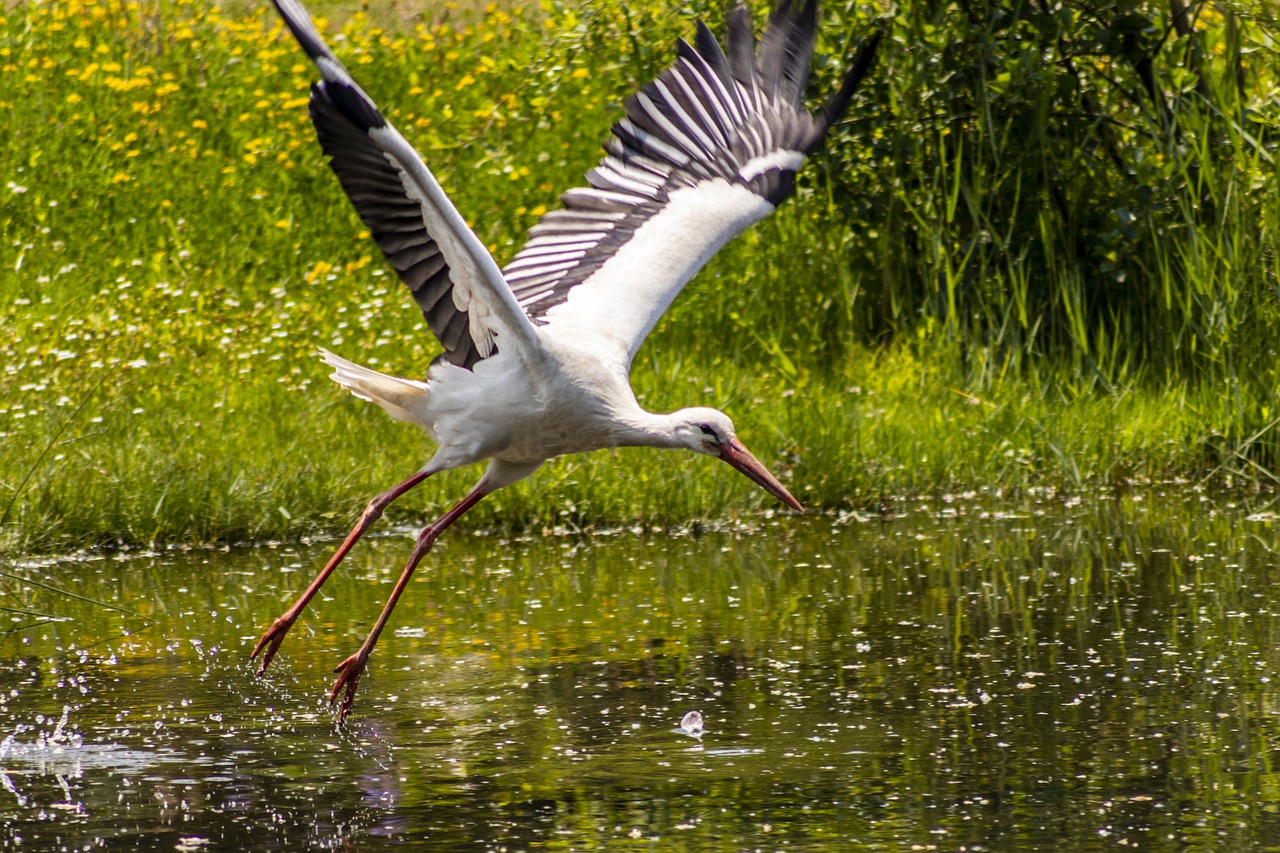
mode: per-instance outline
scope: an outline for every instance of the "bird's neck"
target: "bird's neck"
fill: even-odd
[[[618,446],[642,446],[669,449],[683,446],[676,438],[674,432],[675,419],[672,414],[654,413],[641,408],[638,404],[634,404],[626,412],[615,414],[615,423],[619,426]]]

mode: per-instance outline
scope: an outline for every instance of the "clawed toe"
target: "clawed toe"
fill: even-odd
[[[339,693],[344,693],[339,709],[338,720],[343,722],[351,709],[361,676],[367,663],[368,652],[363,649],[345,660],[336,667],[334,671],[340,673],[332,688],[329,701],[331,706],[337,701]]]
[[[264,674],[295,620],[280,616],[259,640],[250,656],[251,660],[262,654],[262,659],[257,672],[258,676]]]

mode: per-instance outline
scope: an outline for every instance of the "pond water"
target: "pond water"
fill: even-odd
[[[1149,490],[1082,501],[1051,499],[1012,506],[972,498],[898,503],[875,517],[763,517],[733,530],[496,537],[451,530],[415,578],[372,659],[351,718],[339,729],[325,702],[332,667],[360,644],[412,543],[408,531],[362,542],[296,627],[267,677],[257,678],[245,657],[260,633],[323,563],[336,543],[116,556],[13,566],[5,571],[85,597],[1,578],[4,607],[60,616],[56,623],[13,611],[0,650],[0,846],[28,850],[641,850],[1116,850],[1223,851],[1280,849],[1280,634],[1278,532],[1271,514],[1184,490]],[[680,725],[693,710],[702,715],[701,737]]]

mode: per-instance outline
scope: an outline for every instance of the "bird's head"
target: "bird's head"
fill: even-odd
[[[672,415],[673,422],[672,437],[678,446],[723,460],[774,496],[797,511],[803,511],[803,507],[737,438],[732,420],[724,413],[712,408],[699,407],[680,410]]]

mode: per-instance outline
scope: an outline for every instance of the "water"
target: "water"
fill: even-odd
[[[384,850],[411,842],[414,850],[1129,850],[1227,851],[1280,849],[1279,586],[1274,517],[1186,490],[1152,490],[1079,502],[1048,499],[1014,507],[969,499],[900,503],[874,517],[768,518],[732,531],[671,535],[656,531],[508,539],[454,532],[428,557],[380,643],[348,724],[337,729],[324,701],[334,665],[357,647],[412,546],[408,533],[363,542],[288,638],[270,676],[258,680],[245,659],[259,633],[323,563],[335,543],[101,558],[14,567],[12,571],[133,612],[136,616],[5,579],[2,606],[66,617],[63,622],[10,612],[13,630],[0,643],[0,845],[19,850]]]

